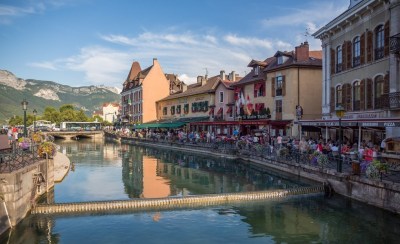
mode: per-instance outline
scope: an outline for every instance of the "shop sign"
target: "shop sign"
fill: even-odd
[[[240,117],[243,119],[241,120],[255,120],[268,119],[271,117],[267,115],[244,115]]]

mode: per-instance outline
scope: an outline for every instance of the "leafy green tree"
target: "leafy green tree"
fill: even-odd
[[[67,110],[63,111],[60,115],[60,121],[66,122],[77,121],[75,120],[76,118],[76,112],[73,110]]]
[[[103,122],[103,118],[98,115],[96,115],[89,119],[90,122],[92,122],[96,121],[97,118],[97,122]]]
[[[88,117],[86,115],[83,110],[80,110],[76,112],[76,121],[83,122],[84,122],[88,121]]]
[[[68,110],[70,110],[74,111],[74,106],[71,104],[66,104],[62,105],[59,109],[60,113],[62,113]]]
[[[46,107],[42,117],[41,118],[41,119],[51,121],[53,123],[59,124],[60,122],[60,113],[53,107]]]
[[[9,125],[15,126],[16,125],[22,125],[23,123],[23,118],[19,116],[12,116],[14,117],[10,118],[9,123]]]

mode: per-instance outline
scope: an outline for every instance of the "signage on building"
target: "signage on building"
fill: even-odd
[[[243,119],[241,120],[255,120],[268,119],[271,117],[267,115],[244,115],[240,117]]]
[[[372,127],[400,127],[400,122],[396,121],[395,122],[387,121],[389,122],[380,121],[376,122],[376,121],[356,122],[354,122],[342,121],[341,125],[344,126],[351,126]],[[312,121],[302,122],[300,121],[299,123],[304,126],[319,126],[324,127],[335,126],[339,126],[339,122],[337,121]]]

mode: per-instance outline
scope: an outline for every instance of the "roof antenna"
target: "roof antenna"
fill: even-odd
[[[206,72],[205,77],[206,80],[208,76],[208,70],[206,66],[205,68],[204,68]]]
[[[311,34],[310,33],[310,29],[308,26],[305,30],[304,37],[305,35],[305,41],[308,42],[308,38]]]

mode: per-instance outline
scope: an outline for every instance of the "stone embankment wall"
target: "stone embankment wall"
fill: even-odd
[[[178,147],[164,143],[160,144],[156,142],[148,142],[133,138],[123,138],[121,138],[121,143],[126,143],[134,145],[141,145],[185,151],[216,156],[225,156],[231,158],[236,158],[240,159],[288,173],[293,175],[327,184],[329,184],[336,193],[383,209],[400,214],[400,184],[394,182],[376,179],[369,179],[361,176],[348,174],[349,173],[340,173],[332,169],[323,169],[312,166],[301,164],[280,162],[272,160],[262,160],[243,155],[230,153],[228,154],[213,152],[200,147],[185,147],[185,145],[181,145]]]
[[[54,159],[44,159],[35,163],[10,173],[6,173],[0,174],[0,234],[4,232],[11,227],[13,227],[21,221],[31,209],[39,196],[47,192],[50,188],[54,186]]]

